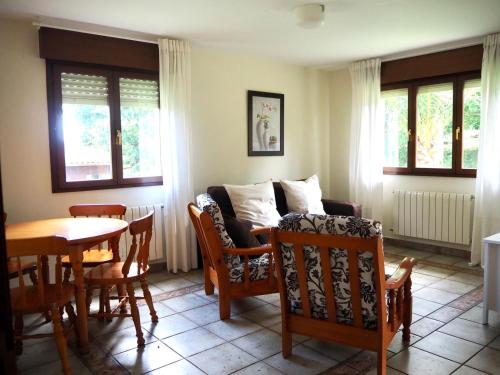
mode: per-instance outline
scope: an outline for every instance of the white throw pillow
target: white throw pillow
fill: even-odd
[[[268,181],[264,183],[248,185],[231,185],[223,184],[229,196],[237,218],[251,221],[254,225],[261,226],[267,226],[272,227],[277,226],[281,217],[277,210],[275,196],[272,182]]]
[[[289,212],[317,214],[326,214],[323,208],[323,205],[321,201],[322,195],[321,189],[319,185],[319,181],[318,176],[314,175],[304,181],[293,181],[281,180],[280,183],[284,190]]]

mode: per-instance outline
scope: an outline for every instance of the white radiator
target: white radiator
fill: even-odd
[[[396,190],[393,195],[393,232],[397,235],[451,243],[469,245],[471,240],[471,228],[473,208],[473,195],[469,194],[448,193],[438,192],[420,192]]]
[[[149,261],[157,261],[165,258],[164,247],[164,229],[163,222],[164,218],[163,213],[163,206],[158,204],[159,205],[149,205],[133,207],[128,207],[126,212],[125,219],[126,221],[130,222],[145,215],[150,211],[154,211],[153,220],[153,231],[150,246],[150,254]],[[127,232],[122,235],[120,241],[120,256],[123,261],[126,258],[131,244],[132,239],[128,229]]]

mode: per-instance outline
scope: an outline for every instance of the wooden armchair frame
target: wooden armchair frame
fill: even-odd
[[[261,247],[247,248],[223,248],[221,241],[213,222],[209,214],[200,210],[194,203],[189,203],[188,209],[201,249],[203,264],[205,288],[205,294],[210,295],[214,293],[214,288],[218,288],[219,294],[220,320],[230,319],[231,308],[230,303],[231,299],[238,299],[246,297],[274,293],[278,292],[278,288],[274,272],[273,252],[271,245],[266,245]],[[270,257],[268,275],[267,279],[252,281],[250,278],[249,261],[251,256],[260,256],[267,253]],[[230,283],[229,271],[224,261],[224,254],[228,254],[240,256],[243,260],[243,282],[239,283]],[[264,229],[260,228],[255,232],[262,230],[267,233],[269,229]]]
[[[403,341],[408,342],[410,338],[410,328],[412,316],[411,271],[416,262],[413,258],[405,258],[389,280],[385,280],[383,253],[381,237],[365,238],[282,231],[275,228],[271,230],[271,240],[274,250],[281,302],[282,322],[282,351],[285,358],[292,353],[292,333],[315,337],[319,339],[341,343],[377,352],[378,356],[377,374],[386,374],[386,351],[399,327],[403,324]],[[349,279],[353,311],[353,325],[337,323],[335,298],[332,275],[330,268],[330,250],[336,248],[345,249],[348,255]],[[328,320],[321,320],[312,317],[304,261],[303,245],[318,247],[320,254],[320,264],[322,271],[325,290]],[[362,314],[358,262],[358,252],[372,252],[374,269],[374,281],[377,303],[377,329],[364,328]],[[283,270],[282,243],[292,244],[295,256],[303,314],[299,315],[290,311]]]

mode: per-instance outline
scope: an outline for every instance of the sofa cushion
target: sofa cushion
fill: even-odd
[[[237,248],[243,248],[258,247],[262,244],[258,240],[250,231],[254,225],[250,221],[242,219],[238,219],[229,215],[222,213],[223,218],[227,232],[232,239]]]
[[[249,267],[249,277],[250,281],[253,281],[267,279],[269,276],[269,254],[267,253],[259,257],[260,258],[250,259],[248,263]],[[229,273],[229,278],[231,283],[239,283],[243,282],[244,272],[244,264],[242,261],[239,266],[232,268]]]
[[[260,184],[238,185],[223,185],[229,196],[237,218],[251,221],[254,225],[263,226],[277,226],[281,217],[276,208],[276,202],[272,181],[268,181]]]
[[[289,212],[299,213],[326,214],[323,207],[322,198],[322,192],[319,183],[318,176],[314,175],[303,181],[296,181],[280,180],[280,183],[285,193],[287,205]]]
[[[339,235],[368,238],[382,235],[382,228],[379,222],[361,218],[342,216],[303,214],[288,214],[281,219],[279,226],[280,230],[299,232],[304,232]],[[335,248],[330,250],[330,263],[334,286],[337,319],[338,323],[349,324],[353,323],[351,295],[348,273],[348,258],[346,249]],[[321,264],[318,247],[305,245],[304,250],[305,264],[312,316],[319,319],[328,319]],[[361,303],[363,323],[366,328],[375,328],[377,320],[377,309],[375,289],[373,280],[374,276],[373,255],[368,252],[361,252],[359,256],[359,273],[361,281],[361,288],[362,299]],[[293,248],[290,244],[281,244],[285,285],[291,313],[303,314]]]
[[[199,209],[209,214],[215,227],[224,248],[235,248],[235,244],[227,232],[225,226],[221,211],[217,203],[213,200],[209,194],[204,193],[197,196],[196,200]],[[240,258],[236,255],[224,254],[224,259],[225,263],[229,269],[236,267],[240,265]]]

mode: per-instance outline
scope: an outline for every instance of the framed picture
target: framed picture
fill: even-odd
[[[284,94],[262,92],[249,90],[247,95],[248,121],[248,156],[280,156],[284,155]]]

